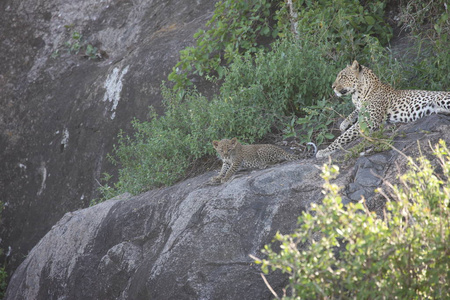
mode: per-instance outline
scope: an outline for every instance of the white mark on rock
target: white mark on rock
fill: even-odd
[[[42,178],[41,185],[41,186],[37,194],[38,196],[41,195],[46,186],[45,181],[46,183],[47,175],[47,170],[43,161],[41,165],[41,166],[38,170]]]
[[[103,101],[108,101],[113,103],[111,110],[112,112],[111,119],[115,119],[115,111],[118,105],[120,98],[120,94],[123,86],[122,82],[124,75],[128,72],[129,66],[126,66],[120,73],[119,68],[116,67],[111,74],[109,74],[105,82],[104,86],[106,90]]]
[[[28,169],[27,168],[26,165],[25,165],[21,163],[18,164],[19,168],[20,168],[24,170]]]
[[[10,245],[8,248],[7,254],[6,252],[5,256],[8,257],[11,255],[12,249]]]
[[[65,128],[63,132],[63,136],[61,141],[61,145],[64,147],[66,147],[68,145],[69,139],[69,132],[67,128]]]

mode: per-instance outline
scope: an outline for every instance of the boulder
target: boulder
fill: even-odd
[[[297,217],[309,210],[312,203],[320,203],[323,196],[319,166],[328,161],[310,159],[276,165],[268,169],[240,172],[227,183],[220,185],[207,185],[208,180],[216,173],[210,172],[166,188],[153,190],[137,196],[123,195],[92,207],[68,213],[40,240],[12,276],[5,298],[9,300],[32,299],[243,299],[270,299],[274,297],[262,281],[260,266],[254,264],[249,255],[262,256],[260,250],[273,239],[276,232],[289,233],[297,226]],[[413,123],[400,126],[394,144],[396,149],[344,161],[337,154],[335,158],[340,167],[340,175],[333,181],[344,188],[342,192],[346,202],[359,201],[363,195],[371,209],[382,213],[385,199],[374,192],[375,188],[384,187],[386,182],[397,184],[397,175],[407,169],[406,158],[396,150],[417,158],[420,152],[432,159],[429,144],[436,144],[440,138],[449,141],[450,118],[442,115],[432,115]],[[272,272],[265,278],[280,296],[288,283],[285,275],[278,272]]]
[[[13,275],[5,299],[266,299],[272,298],[260,276],[260,267],[254,264],[249,254],[260,255],[259,250],[272,239],[277,230],[287,233],[293,229],[299,215],[309,207],[311,202],[321,197],[320,170],[311,164],[289,163],[265,170],[246,173],[226,184],[214,186],[205,184],[213,175],[213,171],[170,187],[152,191],[133,197],[124,195],[121,200],[113,199],[95,206],[66,214],[34,248]],[[267,276],[277,290],[284,286],[284,276]]]

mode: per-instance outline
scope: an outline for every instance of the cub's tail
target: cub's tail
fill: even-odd
[[[305,145],[307,146],[301,146],[303,149],[301,154],[295,154],[297,155],[285,153],[287,155],[285,159],[288,160],[292,161],[293,160],[306,159],[311,158],[316,156],[317,150],[318,150],[316,145],[314,143],[310,142]],[[313,147],[313,152],[312,149],[307,145],[312,145]]]
[[[312,145],[314,149],[314,153],[313,153],[312,157],[315,157],[317,153],[318,149],[316,145],[314,143],[310,142],[308,142],[307,145]]]

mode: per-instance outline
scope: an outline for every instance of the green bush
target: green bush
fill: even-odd
[[[317,100],[327,97],[333,92],[330,87],[340,67],[338,62],[328,60],[327,53],[331,50],[327,44],[323,45],[309,39],[295,40],[287,38],[272,44],[271,52],[259,51],[256,55],[245,54],[241,57],[236,59],[227,73],[221,89],[221,95],[225,97],[235,97],[246,98],[245,102],[251,102],[255,103],[264,102],[271,108],[282,109],[276,112],[281,116],[285,114],[300,113],[301,108],[316,104]]]
[[[269,269],[282,271],[290,276],[288,290],[282,299],[450,299],[450,152],[442,140],[435,150],[435,154],[440,162],[440,175],[436,174],[430,162],[424,158],[419,158],[416,163],[410,158],[410,171],[400,177],[402,184],[393,187],[393,199],[387,202],[384,220],[377,217],[375,213],[368,211],[363,200],[356,204],[343,205],[339,192],[340,188],[329,181],[338,174],[338,167],[325,165],[323,171],[325,197],[322,204],[312,206],[312,211],[303,213],[299,220],[300,227],[293,233],[284,235],[278,232],[274,240],[280,244],[280,250],[276,251],[268,244],[262,252],[267,255],[267,259],[255,261],[262,266],[263,272],[267,274]]]
[[[329,128],[334,124],[339,117],[344,117],[351,112],[352,108],[351,101],[341,102],[331,101],[324,98],[313,105],[301,108],[305,115],[299,117],[293,116],[291,120],[284,129],[284,137],[294,137],[298,138],[299,142],[302,143],[314,142],[316,145],[320,145],[327,140],[333,139],[335,135],[330,132]]]
[[[105,184],[101,189],[104,197],[108,198],[124,192],[137,193],[156,187],[172,184],[183,177],[187,168],[197,159],[214,153],[211,140],[236,137],[242,142],[253,143],[275,128],[283,129],[289,115],[296,113],[301,114],[303,108],[307,107],[324,98],[331,92],[330,85],[338,69],[335,63],[327,61],[318,47],[310,42],[285,39],[274,44],[270,52],[258,52],[255,56],[245,55],[240,59],[236,59],[227,71],[218,95],[209,100],[194,90],[185,92],[172,90],[163,86],[162,90],[165,101],[165,114],[159,117],[152,111],[150,121],[142,122],[137,120],[133,121],[134,134],[130,136],[121,134],[111,159],[119,168],[119,181],[112,186]],[[111,179],[107,173],[105,179]]]
[[[183,177],[187,168],[196,160],[208,154],[213,154],[214,150],[211,144],[212,140],[218,139],[236,137],[243,142],[253,142],[268,132],[276,115],[263,103],[243,103],[240,98],[230,98],[220,99],[216,97],[210,101],[205,97],[194,91],[183,94],[179,94],[163,87],[165,100],[165,113],[162,117],[152,113],[151,120],[147,122],[133,121],[134,134],[130,136],[120,134],[118,142],[110,159],[119,166],[119,181],[112,186],[107,184],[102,187],[102,191],[106,199],[124,192],[135,194],[156,187],[172,184]]]
[[[249,1],[233,0],[224,0],[217,3],[213,16],[206,24],[206,30],[201,29],[194,36],[196,41],[195,45],[180,51],[180,59],[169,76],[169,80],[174,82],[174,89],[184,89],[193,84],[187,79],[190,74],[222,79],[225,73],[226,66],[232,63],[241,55],[246,53],[253,54],[262,49],[267,49],[267,41],[279,37],[288,37],[293,35],[292,28],[294,22],[299,33],[296,37],[301,39],[313,37],[318,42],[331,44],[332,50],[327,53],[329,58],[336,60],[343,58],[353,58],[361,53],[366,48],[366,36],[374,36],[383,44],[387,44],[392,34],[391,28],[384,20],[384,12],[386,1],[367,2],[364,6],[357,0],[348,0],[294,1],[292,12],[286,1],[253,0]]]
[[[420,0],[401,0],[399,7],[400,9],[399,20],[404,29],[411,30],[413,34],[426,35],[434,40],[439,39],[439,35],[450,33],[450,29],[449,14],[446,0],[430,0],[426,1]]]
[[[150,115],[150,121],[144,122],[133,120],[134,135],[128,136],[123,134],[119,135],[119,141],[114,150],[114,157],[110,157],[119,167],[119,181],[114,185],[113,194],[109,186],[102,187],[109,192],[109,197],[125,192],[135,194],[158,186],[171,184],[181,177],[188,166],[193,160],[209,152],[208,145],[215,129],[210,118],[215,117],[210,114],[212,103],[202,96],[195,92],[184,95],[170,92],[164,88],[166,112],[163,116],[158,116],[153,110]]]
[[[415,42],[415,46],[406,54],[410,57],[414,58],[412,62],[407,62],[411,67],[405,67],[407,82],[410,88],[414,88],[434,90],[448,90],[450,87],[450,57],[447,52],[450,46],[450,16],[446,0],[435,0],[431,1],[413,0],[406,0],[400,2],[400,23],[404,29],[409,30]]]
[[[284,132],[286,136],[296,136],[303,143],[311,141],[320,144],[334,137],[329,131],[340,115],[345,115],[351,111],[351,101],[336,102],[331,99],[331,85],[339,71],[355,58],[363,64],[373,69],[381,79],[398,87],[411,87],[412,77],[424,80],[434,88],[439,82],[442,88],[450,82],[448,68],[450,62],[446,50],[448,46],[444,29],[447,21],[443,17],[436,21],[439,26],[433,30],[442,32],[433,49],[440,49],[436,56],[432,56],[417,63],[412,76],[404,64],[398,62],[389,51],[382,46],[391,37],[391,28],[383,21],[385,1],[368,2],[363,5],[357,0],[294,1],[294,11],[297,15],[296,19],[285,1],[249,1],[227,0],[218,3],[212,19],[207,24],[208,29],[199,31],[195,36],[197,43],[195,47],[185,49],[181,54],[180,61],[168,78],[175,83],[175,89],[163,89],[165,111],[162,117],[150,112],[148,121],[133,121],[134,134],[128,135],[121,134],[111,159],[119,167],[119,176],[115,184],[106,183],[101,189],[104,199],[126,192],[137,193],[156,187],[172,184],[184,177],[187,169],[198,159],[214,153],[210,140],[235,137],[245,143],[253,143],[271,131]],[[193,88],[187,89],[187,75],[193,73],[204,77],[217,76],[221,78],[220,94],[207,99]],[[273,37],[277,35],[281,38],[266,47],[262,47],[259,41],[261,37]],[[298,21],[298,35],[293,37],[290,26]],[[111,181],[111,175],[105,174],[106,182]]]
[[[424,41],[419,38],[417,39],[415,48],[417,59],[415,59],[411,65],[405,67],[405,78],[409,79],[405,85],[410,88],[429,90],[438,90],[445,91],[450,89],[450,55],[448,55],[448,50],[450,47],[450,43],[448,39],[448,35],[443,35],[439,40],[423,45]]]
[[[220,79],[223,78],[226,63],[230,64],[237,53],[245,52],[256,53],[261,46],[257,41],[261,37],[275,37],[278,33],[269,25],[274,22],[271,17],[271,2],[266,0],[252,0],[248,1],[234,0],[224,0],[217,3],[212,17],[206,24],[207,30],[201,29],[194,34],[196,41],[196,45],[192,47],[188,47],[180,51],[180,60],[173,69],[172,73],[167,78],[175,83],[174,89],[183,89],[192,84],[187,77],[191,72],[202,76],[215,74],[212,76]]]
[[[323,39],[333,44],[335,50],[334,57],[339,57],[343,55],[347,57],[355,57],[362,52],[366,44],[365,36],[374,36],[380,40],[381,44],[386,44],[392,36],[392,30],[388,24],[384,20],[386,1],[366,1],[365,6],[358,0],[321,0],[317,1],[301,0],[293,1],[294,9],[297,15],[296,20],[292,20],[290,9],[287,5],[282,5],[278,12],[278,26],[281,34],[287,32],[293,21],[298,23],[297,29],[300,38],[304,36],[313,36],[321,40]]]

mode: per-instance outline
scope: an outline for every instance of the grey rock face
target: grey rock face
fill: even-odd
[[[90,200],[98,196],[97,189],[103,172],[114,174],[113,168],[105,159],[107,153],[111,152],[119,130],[129,131],[134,117],[145,121],[150,104],[161,110],[160,86],[178,60],[180,50],[193,43],[193,35],[211,17],[215,1],[198,0],[178,1],[109,1],[4,0],[0,2],[0,125],[0,200],[5,204],[0,231],[0,248],[12,250],[8,262],[9,271],[14,270],[33,247],[65,213],[88,206]],[[102,59],[88,59],[85,53],[88,44],[101,50]],[[81,47],[78,53],[72,47],[76,42]],[[73,38],[76,32],[82,36],[78,41]]]
[[[296,217],[308,208],[313,200],[320,198],[321,188],[319,169],[309,164],[290,163],[261,171],[246,173],[226,184],[218,186],[205,186],[212,172],[169,188],[153,191],[124,200],[111,200],[93,207],[66,214],[36,246],[16,271],[9,286],[6,299],[220,299],[267,299],[271,298],[261,279],[259,266],[254,265],[248,254],[260,255],[259,250],[272,239],[277,230],[286,233],[294,228],[297,221]],[[277,275],[267,276],[278,290],[284,285],[284,276]],[[299,182],[309,182],[308,192],[296,187]]]
[[[249,258],[249,253],[261,257],[260,249],[271,241],[276,232],[289,233],[296,227],[298,216],[309,210],[311,203],[320,203],[323,196],[319,166],[327,161],[306,160],[277,165],[267,169],[239,173],[229,182],[222,185],[210,186],[205,184],[215,173],[211,172],[185,181],[171,187],[151,191],[135,197],[125,195],[120,199],[113,199],[96,206],[66,214],[33,249],[22,264],[18,267],[9,284],[6,296],[7,300],[34,299],[262,299],[273,299],[260,276],[260,267]],[[344,202],[359,201],[363,195],[369,208],[382,215],[385,200],[373,191],[377,188],[385,188],[385,181],[396,185],[398,173],[403,173],[407,169],[406,158],[393,150],[341,163],[340,174],[333,182],[343,187]],[[434,115],[411,124],[403,125],[398,129],[401,133],[395,140],[394,146],[410,156],[417,157],[419,153],[417,139],[420,146],[420,151],[431,158],[429,143],[436,144],[440,138],[450,142],[450,117]],[[288,278],[278,272],[267,275],[268,281],[280,296]]]

